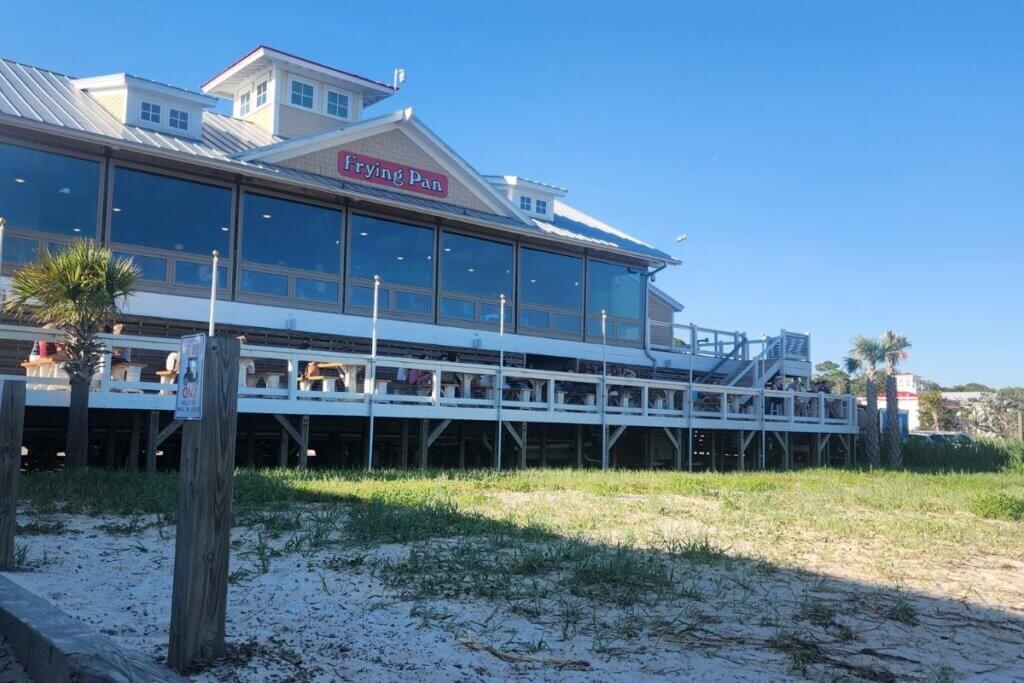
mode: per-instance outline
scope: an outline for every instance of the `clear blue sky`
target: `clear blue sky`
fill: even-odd
[[[421,118],[482,172],[519,174],[568,187],[567,202],[673,253],[686,263],[658,276],[658,284],[688,305],[682,320],[758,334],[783,328],[812,332],[815,360],[840,359],[853,335],[893,328],[909,336],[914,345],[908,368],[942,383],[1024,384],[1024,2],[811,2],[671,4],[625,3],[325,3],[319,12],[304,3],[149,3],[104,3],[102,12],[85,9],[92,3],[6,2],[0,36],[2,56],[82,76],[122,70],[192,88],[261,42],[385,81],[397,65],[410,75],[404,91],[369,112],[413,106]],[[683,246],[672,242],[683,231],[691,237]]]

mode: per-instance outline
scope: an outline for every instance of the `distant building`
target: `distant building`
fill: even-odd
[[[927,388],[921,377],[913,373],[906,372],[896,374],[897,401],[900,410],[906,412],[908,417],[908,427],[910,431],[920,430],[919,405],[919,396],[927,392]],[[941,392],[944,399],[954,408],[968,401],[977,400],[988,392],[973,391],[975,392]],[[878,409],[885,412],[887,403],[884,385],[878,395]],[[865,405],[867,400],[863,397],[858,397],[858,405]]]

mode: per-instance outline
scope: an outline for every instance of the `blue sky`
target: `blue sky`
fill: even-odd
[[[201,3],[104,4],[102,13],[85,9],[90,3],[12,3],[5,7],[0,33],[2,55],[79,76],[122,70],[192,88],[260,42],[386,81],[396,65],[408,70],[408,83],[398,96],[368,111],[380,113],[408,105],[481,172],[521,174],[569,188],[566,201],[676,255],[686,263],[659,275],[658,284],[688,305],[681,320],[758,334],[784,328],[811,332],[815,360],[840,359],[854,334],[877,334],[890,327],[909,336],[914,345],[907,368],[945,384],[980,381],[999,386],[1024,384],[1024,190],[1024,4],[1017,2],[683,3],[387,3]],[[681,231],[691,236],[684,245],[673,244]]]

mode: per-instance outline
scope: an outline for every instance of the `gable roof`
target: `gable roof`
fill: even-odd
[[[242,161],[262,161],[275,163],[368,138],[397,129],[406,135],[438,165],[456,178],[486,206],[499,215],[515,218],[527,224],[513,205],[467,162],[414,116],[412,107],[389,114],[360,121],[344,127],[289,139],[264,148],[249,150],[235,156]]]
[[[675,312],[680,312],[684,310],[685,306],[662,289],[657,287],[652,283],[648,283],[648,289],[649,293],[662,301],[670,307]]]
[[[439,200],[400,193],[385,188],[331,178],[257,159],[246,160],[246,152],[271,150],[300,139],[284,141],[252,123],[209,111],[203,111],[203,133],[201,139],[193,139],[122,123],[88,94],[75,87],[70,76],[0,58],[0,122],[34,130],[60,134],[84,141],[118,146],[291,184],[455,219],[500,230],[527,234],[641,259],[655,264],[678,263],[671,256],[578,211],[556,201],[553,223],[526,220],[498,193],[502,203],[511,208],[510,214],[493,213],[461,207]],[[468,164],[420,122],[416,121],[417,130],[471,170]],[[489,190],[496,192],[486,180],[472,171]]]

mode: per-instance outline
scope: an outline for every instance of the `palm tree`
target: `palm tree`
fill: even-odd
[[[877,393],[878,365],[884,361],[884,351],[881,345],[877,340],[862,336],[858,336],[853,339],[849,355],[845,360],[846,371],[851,373],[859,371],[864,374],[866,381],[866,388],[867,412],[865,430],[865,449],[868,461],[872,467],[879,467],[881,463],[878,420]]]
[[[887,417],[886,450],[890,466],[894,468],[902,468],[902,436],[899,417],[898,397],[896,387],[896,372],[898,364],[907,358],[911,344],[905,336],[896,334],[893,330],[888,330],[882,334],[880,342],[883,349],[886,369],[886,411]]]
[[[97,336],[104,325],[113,324],[120,311],[119,305],[131,295],[139,275],[137,267],[130,260],[115,260],[111,252],[92,241],[79,240],[55,255],[44,249],[37,260],[22,267],[13,274],[11,297],[4,304],[6,309],[41,326],[48,325],[63,331],[67,360],[64,366],[70,382],[70,405],[65,454],[67,467],[79,467],[87,465],[89,384],[101,359],[102,345]]]

